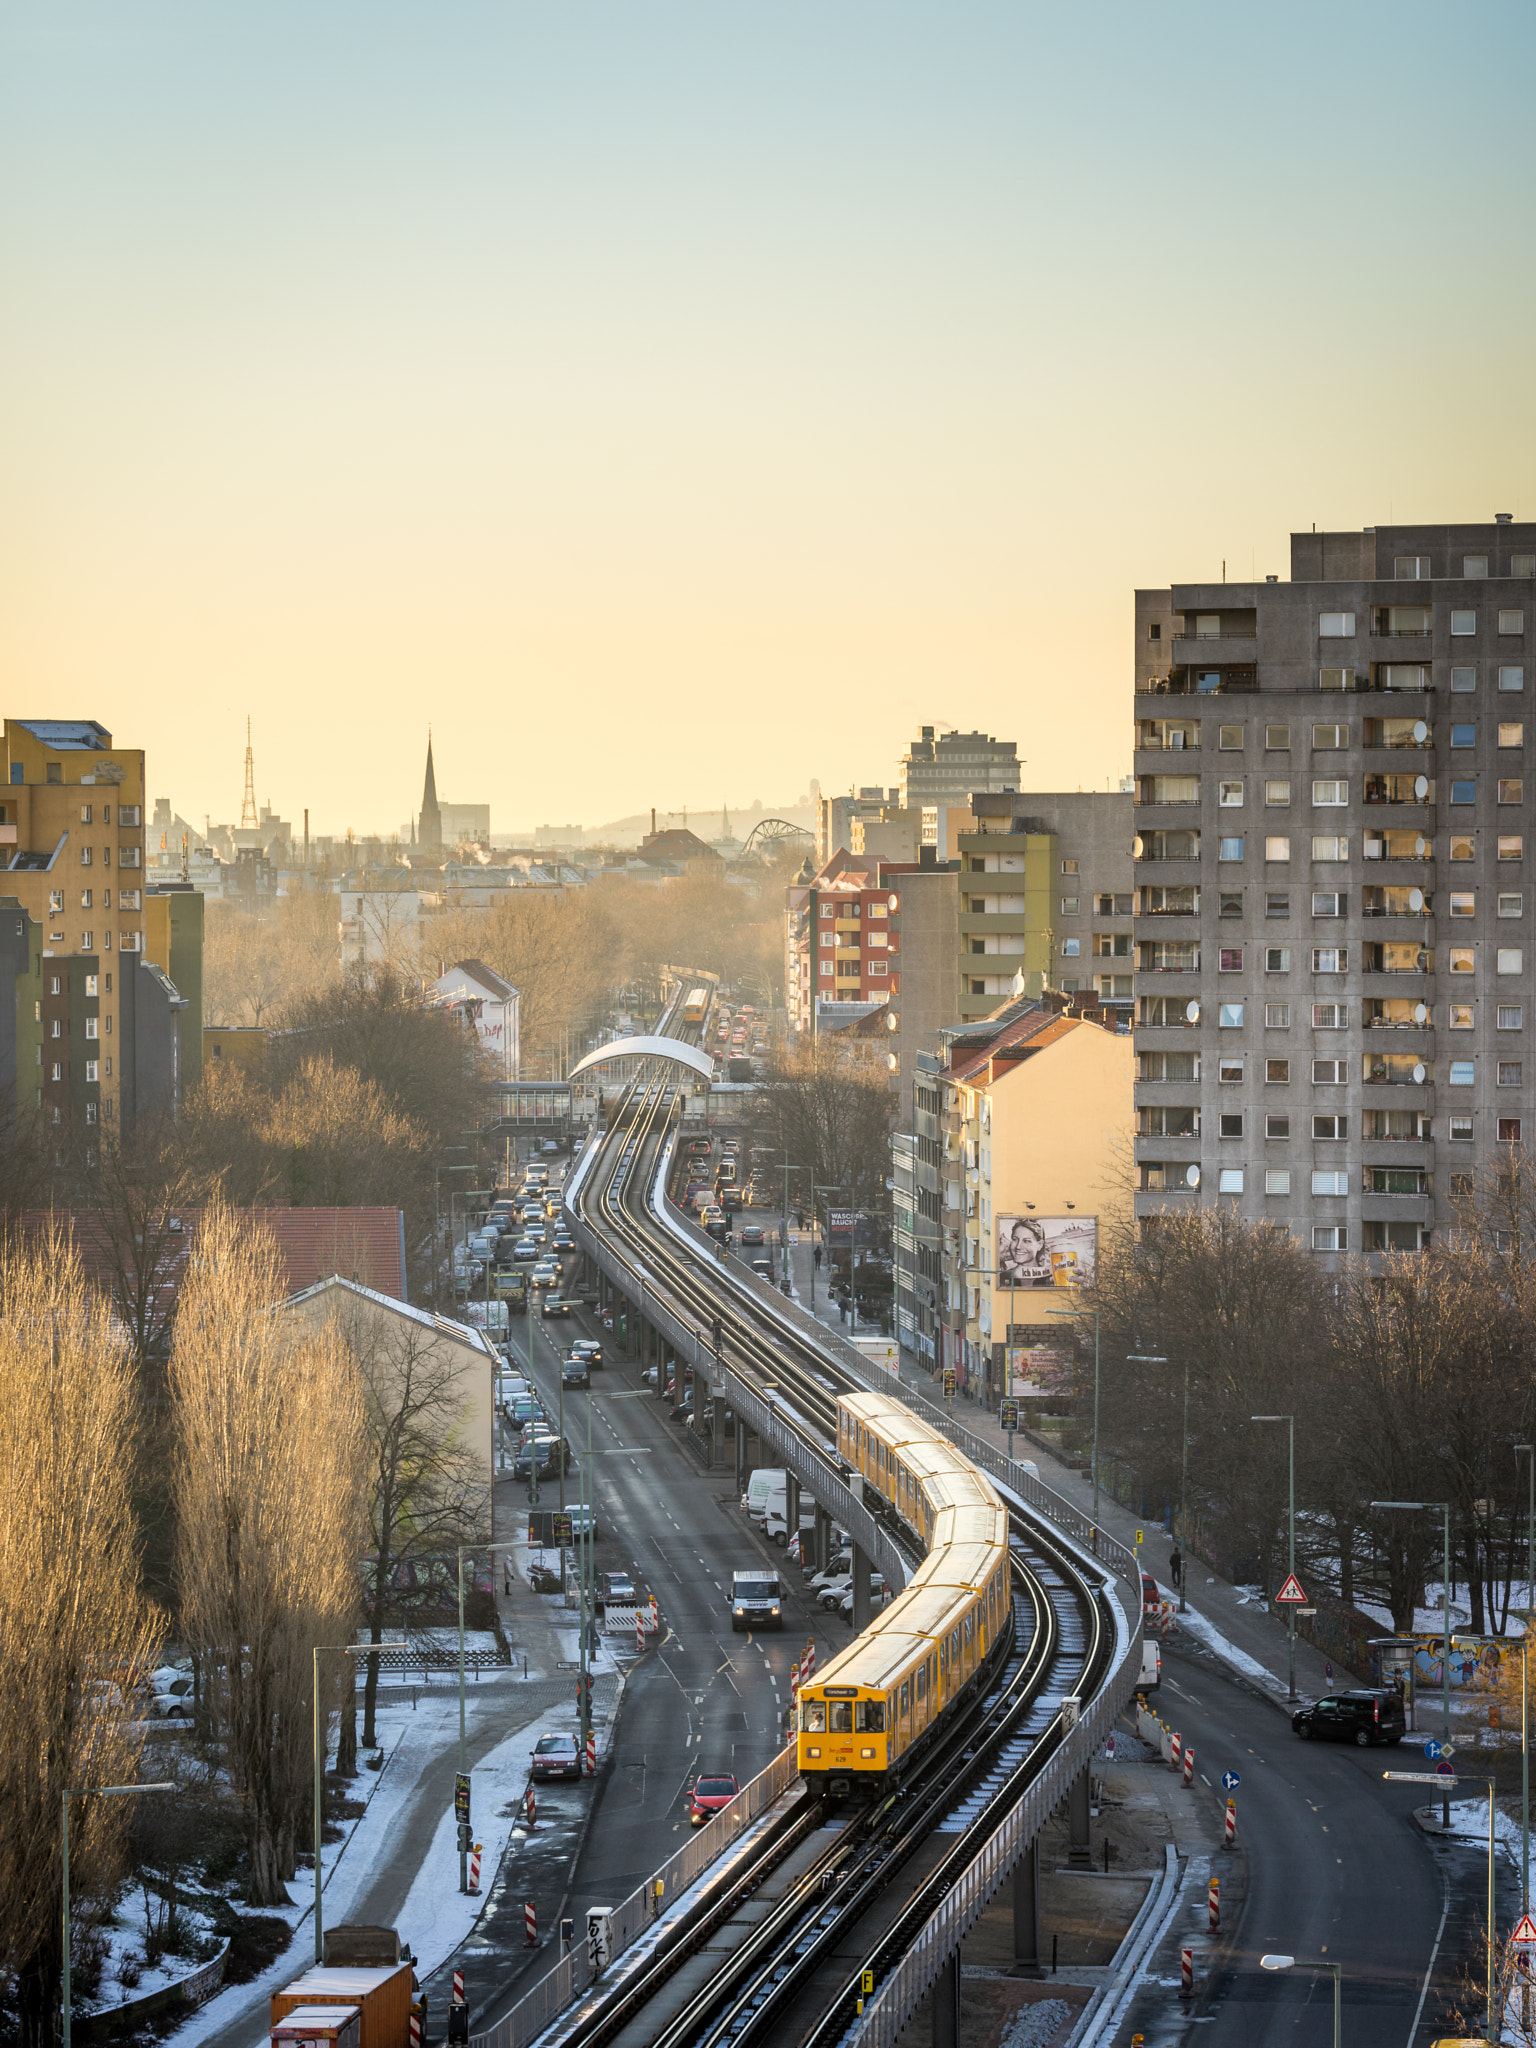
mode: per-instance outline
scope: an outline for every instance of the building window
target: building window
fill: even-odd
[[[824,902],[820,906],[820,917],[825,920],[832,920],[835,915],[835,907],[832,903]]]
[[[1453,1030],[1468,1029],[1474,1028],[1474,1006],[1470,1003],[1461,1003],[1453,1002],[1448,1005],[1448,1027]]]
[[[1313,834],[1311,844],[1311,856],[1314,861],[1325,862],[1345,862],[1348,858],[1348,835],[1323,835]]]
[[[1451,1173],[1449,1180],[1449,1191],[1453,1199],[1470,1198],[1474,1191],[1474,1175],[1468,1172]]]
[[[1450,631],[1453,637],[1466,637],[1476,635],[1476,612],[1472,610],[1452,610],[1450,617]]]
[[[1265,1068],[1265,1079],[1267,1084],[1276,1085],[1288,1085],[1290,1077],[1290,1064],[1288,1059],[1280,1058],[1266,1059]]]
[[[1240,780],[1222,780],[1218,786],[1218,796],[1219,806],[1229,808],[1242,807],[1244,800],[1244,783]]]
[[[1290,901],[1288,892],[1268,892],[1266,899],[1266,917],[1288,918]]]
[[[1080,957],[1080,939],[1076,937],[1063,939],[1060,949],[1061,953],[1064,957]]]
[[[1312,1005],[1312,1025],[1314,1029],[1348,1029],[1348,1004],[1325,1004]]]
[[[1243,967],[1243,949],[1239,947],[1222,947],[1218,953],[1218,972],[1241,972]]]
[[[1502,861],[1519,861],[1523,856],[1523,834],[1504,834],[1497,837],[1497,860]]]
[[[1076,896],[1061,896],[1061,914],[1070,915],[1078,914],[1080,899]]]
[[[1346,1225],[1338,1224],[1312,1226],[1312,1247],[1314,1251],[1343,1252],[1348,1250],[1348,1230]]]
[[[47,762],[45,766],[45,780],[48,785],[61,785],[63,781],[62,768],[62,762]],[[13,768],[18,764],[13,764]]]
[[[82,846],[80,850],[80,866],[87,867],[92,866],[93,849],[88,846]]]
[[[1219,1118],[1219,1137],[1224,1138],[1241,1138],[1243,1134],[1243,1111],[1223,1112]]]
[[[1147,635],[1149,641],[1154,642],[1160,641],[1161,635],[1161,622],[1150,622]]]
[[[1488,574],[1488,557],[1484,555],[1469,555],[1463,557],[1463,577],[1469,579],[1479,579],[1486,578]]]
[[[1291,1021],[1291,1008],[1288,1002],[1272,1002],[1265,1005],[1265,1029],[1289,1029]]]
[[[1241,751],[1244,744],[1244,726],[1240,724],[1223,724],[1218,727],[1218,750],[1229,751]]]
[[[1503,1004],[1497,1007],[1497,1028],[1501,1030],[1523,1030],[1523,1006]]]
[[[51,1068],[51,1080],[56,1083],[62,1081],[62,1063],[54,1062]]]
[[[98,1036],[98,1024],[99,1020],[95,1017],[87,1017],[84,1021],[86,1040],[95,1040]]]
[[[1471,947],[1451,947],[1449,951],[1449,971],[1453,974],[1472,974],[1475,970],[1475,950]]]
[[[1314,891],[1312,898],[1312,913],[1314,917],[1342,917],[1347,915],[1347,895],[1343,892]]]
[[[1288,836],[1270,836],[1265,838],[1265,860],[1271,862],[1288,862],[1290,858],[1290,840]]]
[[[1244,1005],[1239,1003],[1223,1003],[1219,1006],[1218,1029],[1242,1028],[1244,1021]]]
[[[1267,806],[1287,806],[1291,800],[1291,785],[1289,779],[1265,779],[1265,802]]]
[[[1333,724],[1314,724],[1312,731],[1312,742],[1314,750],[1338,750],[1346,747],[1348,730],[1347,725]]]
[[[1324,612],[1319,616],[1319,638],[1336,638],[1353,637],[1355,633],[1355,613],[1342,612]]]
[[[1471,862],[1475,857],[1475,835],[1465,834],[1451,834],[1449,846],[1449,857],[1454,862]]]
[[[1514,635],[1523,634],[1524,626],[1524,610],[1504,608],[1498,611],[1498,632],[1502,635]]]
[[[1242,917],[1243,895],[1241,889],[1233,891],[1223,890],[1218,892],[1218,917]]]
[[[1430,576],[1430,558],[1420,556],[1394,557],[1394,575],[1397,580],[1428,580]]]
[[[1343,947],[1328,947],[1312,949],[1312,971],[1317,974],[1340,974],[1348,971],[1348,949]]]
[[[1450,786],[1450,802],[1454,805],[1473,805],[1476,801],[1476,786],[1475,779],[1453,779]]]
[[[1329,1113],[1325,1114],[1315,1114],[1312,1119],[1312,1136],[1314,1140],[1335,1142],[1347,1139],[1347,1116]]]
[[[1502,692],[1523,692],[1523,665],[1503,665],[1498,668],[1498,689]]]
[[[1288,1112],[1267,1112],[1265,1119],[1265,1136],[1267,1140],[1287,1140],[1290,1134],[1290,1120]]]
[[[1496,782],[1496,802],[1500,805],[1519,805],[1523,799],[1523,778],[1498,778]]]
[[[1061,874],[1066,875],[1075,875],[1080,871],[1077,859],[1063,858],[1061,862]]]
[[[1222,1085],[1240,1085],[1244,1082],[1245,1062],[1243,1055],[1221,1057],[1218,1062],[1218,1082]]]
[[[1345,1081],[1344,1063],[1343,1059],[1314,1059],[1312,1063],[1312,1081],[1314,1085],[1339,1085]]]
[[[1289,971],[1291,962],[1290,949],[1283,947],[1267,947],[1265,951],[1265,972],[1270,973],[1284,973]]]
[[[871,959],[866,964],[866,972],[871,976],[885,976],[889,974],[889,962]]]
[[[1497,1085],[1501,1087],[1511,1087],[1520,1086],[1522,1081],[1522,1060],[1498,1060],[1497,1065]]]
[[[1501,976],[1520,974],[1523,970],[1523,947],[1501,947],[1496,950],[1496,973]]]
[[[1474,693],[1476,685],[1476,669],[1470,666],[1453,666],[1450,672],[1450,688],[1452,693]]]
[[[98,1078],[99,1061],[89,1058],[85,1063],[85,1078],[88,1083],[96,1082]]]
[[[1453,723],[1451,727],[1450,744],[1453,749],[1470,749],[1476,746],[1476,725],[1472,723]]]
[[[1499,722],[1497,729],[1497,743],[1500,749],[1523,747],[1523,722]]]
[[[1449,1085],[1457,1087],[1470,1087],[1475,1085],[1475,1062],[1470,1059],[1450,1062],[1449,1077]]]
[[[1244,1190],[1244,1169],[1240,1167],[1220,1168],[1218,1180],[1218,1193],[1223,1194],[1242,1194]]]
[[[1522,1130],[1522,1119],[1515,1117],[1502,1117],[1497,1119],[1497,1142],[1517,1144],[1521,1142]]]
[[[1244,840],[1242,836],[1220,838],[1218,846],[1218,861],[1226,863],[1242,862],[1244,856]]]
[[[1342,1196],[1348,1193],[1346,1170],[1314,1170],[1311,1175],[1311,1192],[1313,1196]]]
[[[1451,891],[1449,901],[1449,915],[1453,918],[1472,918],[1475,914],[1475,891]]]
[[[1290,1171],[1286,1168],[1266,1168],[1264,1194],[1271,1196],[1288,1196],[1290,1192]]]
[[[1335,807],[1346,806],[1348,802],[1348,781],[1343,779],[1313,780],[1312,789],[1312,800],[1315,807]]]

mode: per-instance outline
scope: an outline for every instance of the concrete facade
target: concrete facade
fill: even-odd
[[[1144,1220],[1214,1199],[1287,1227],[1331,1267],[1341,1254],[1419,1247],[1501,1143],[1530,1142],[1532,1076],[1524,1075],[1533,903],[1530,797],[1524,789],[1525,704],[1536,678],[1526,646],[1536,631],[1536,523],[1494,522],[1293,535],[1290,582],[1181,585],[1136,593],[1137,1211]]]
[[[974,791],[1001,792],[1017,790],[1021,779],[1016,743],[1001,741],[979,732],[938,731],[934,726],[923,726],[901,761],[900,803],[906,807],[965,806]]]

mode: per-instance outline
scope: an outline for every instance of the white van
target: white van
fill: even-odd
[[[1137,1688],[1138,1692],[1145,1694],[1160,1689],[1161,1677],[1161,1656],[1159,1644],[1150,1639],[1144,1637],[1141,1655],[1141,1668]]]
[[[785,1468],[759,1468],[750,1474],[741,1505],[754,1520],[763,1521],[771,1508],[776,1511],[781,1521],[785,1519],[787,1500],[787,1472]]]

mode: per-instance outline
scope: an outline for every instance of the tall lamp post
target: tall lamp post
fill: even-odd
[[[1288,1575],[1295,1576],[1295,1476],[1294,1453],[1294,1414],[1252,1415],[1250,1421],[1257,1423],[1285,1422],[1288,1427],[1289,1449],[1289,1508]],[[1287,1612],[1288,1630],[1289,1700],[1293,1702],[1297,1699],[1295,1676],[1296,1653],[1295,1634],[1295,1605],[1288,1605]]]
[[[484,1552],[491,1554],[515,1548],[512,1542],[457,1545],[458,1579],[458,1675],[459,1749],[458,1770],[461,1777],[468,1775],[466,1730],[465,1576],[464,1563],[466,1552]],[[460,1822],[459,1833],[460,1893],[467,1892],[469,1824]],[[536,1444],[531,1454],[536,1456]]]
[[[1183,1375],[1183,1417],[1181,1433],[1181,1460],[1178,1529],[1177,1534],[1181,1560],[1179,1588],[1179,1613],[1187,1613],[1187,1482],[1189,1366],[1186,1358]],[[1127,1354],[1127,1362],[1167,1365],[1170,1361],[1164,1354]]]
[[[1094,1390],[1091,1471],[1093,1491],[1093,1523],[1097,1529],[1100,1509],[1099,1452],[1100,1409],[1100,1313],[1097,1309],[1086,1311],[1053,1309],[1046,1312],[1051,1316],[1077,1321],[1082,1313],[1091,1313],[1094,1321]]]
[[[1301,1967],[1332,1972],[1334,1979],[1334,2048],[1341,2048],[1341,2009],[1342,1965],[1322,1959],[1299,1959],[1290,1955],[1268,1954],[1260,1957],[1260,1967],[1267,1971],[1288,1971],[1300,1963]]]
[[[783,1205],[781,1227],[781,1265],[780,1290],[787,1295],[790,1291],[789,1274],[789,1176],[791,1172],[803,1170],[800,1166],[789,1161],[786,1155],[781,1163],[783,1177]]]
[[[1420,1501],[1378,1500],[1370,1502],[1371,1509],[1440,1512],[1443,1517],[1443,1572],[1442,1593],[1444,1620],[1444,1634],[1442,1658],[1442,1741],[1448,1744],[1450,1740],[1450,1678],[1449,1667],[1451,1626],[1450,1615],[1450,1584],[1449,1503],[1428,1503]],[[1442,1824],[1447,1831],[1450,1824],[1450,1800],[1448,1783],[1443,1802]]]
[[[63,1789],[61,1804],[62,1916],[63,1953],[61,1999],[61,2035],[63,2048],[72,2048],[72,1987],[71,1978],[69,1800],[99,1796],[135,1796],[141,1794],[174,1793],[178,1788],[173,1781]]]

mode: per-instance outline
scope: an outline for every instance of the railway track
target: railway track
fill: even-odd
[[[766,1832],[760,1858],[735,1874],[730,1890],[604,1993],[594,1991],[547,2039],[592,2048],[643,2041],[667,2048],[792,2041],[829,2048],[855,2026],[868,1973],[878,1987],[991,1830],[1060,1746],[1067,1726],[1061,1702],[1093,1693],[1106,1670],[1116,1637],[1102,1589],[1086,1576],[1073,1549],[1016,1512],[1010,1520],[1015,1623],[979,1696],[961,1708],[902,1788],[818,1841],[829,1817],[822,1801],[804,1798],[784,1826]],[[676,1097],[672,1084],[657,1080],[631,1083],[601,1152],[582,1176],[575,1209],[581,1221],[621,1253],[640,1287],[710,1342],[717,1362],[791,1419],[815,1456],[835,1474],[836,1396],[864,1386],[845,1368],[773,1317],[707,1254],[692,1251],[658,1216],[659,1183]],[[720,1959],[720,1932],[736,1908],[798,1851],[804,1852],[782,1892]],[[711,1944],[707,1981],[696,1985],[684,1967],[706,1940]],[[909,1559],[918,1554],[912,1538],[897,1532]]]

